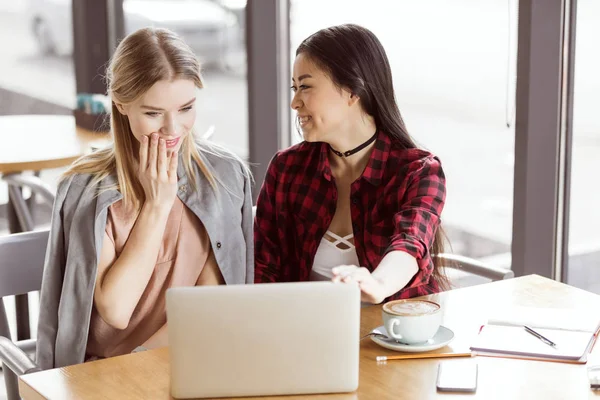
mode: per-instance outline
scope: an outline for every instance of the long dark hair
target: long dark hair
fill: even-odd
[[[353,24],[344,24],[323,29],[306,38],[297,48],[296,55],[305,54],[316,65],[327,74],[338,88],[344,88],[358,96],[364,112],[373,117],[377,128],[391,138],[393,146],[403,149],[416,148],[417,146],[407,130],[396,101],[390,65],[385,51],[379,40],[369,29]],[[433,256],[434,266],[433,277],[442,290],[449,288],[449,282],[443,271],[440,259]],[[430,252],[432,256],[444,253],[445,234],[439,225]]]

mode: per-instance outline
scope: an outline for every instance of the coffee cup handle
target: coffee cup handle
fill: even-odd
[[[386,329],[389,336],[390,337],[397,340],[401,340],[403,338],[402,335],[397,334],[393,331],[395,326],[400,324],[399,320],[393,319],[389,319],[391,320],[388,320],[385,326]]]

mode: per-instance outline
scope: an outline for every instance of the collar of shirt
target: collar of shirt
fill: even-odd
[[[375,186],[381,185],[385,168],[391,149],[391,140],[387,135],[380,131],[379,130],[378,135],[370,156],[366,167],[360,179],[364,179],[368,182]],[[318,170],[327,180],[331,181],[332,177],[331,168],[328,156],[329,154],[329,145],[326,143],[322,143],[320,153]]]

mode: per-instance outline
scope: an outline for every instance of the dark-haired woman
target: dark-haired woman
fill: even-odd
[[[294,94],[291,106],[297,113],[297,120],[304,138],[303,142],[277,153],[271,161],[258,200],[254,229],[255,245],[255,282],[286,282],[330,279],[343,282],[358,282],[364,302],[379,303],[385,300],[406,298],[438,292],[446,285],[444,275],[432,259],[432,255],[442,251],[440,219],[445,199],[445,178],[439,159],[426,151],[418,149],[406,130],[395,100],[390,66],[384,49],[374,34],[363,27],[349,24],[323,29],[304,40],[297,49],[293,70],[292,87]]]

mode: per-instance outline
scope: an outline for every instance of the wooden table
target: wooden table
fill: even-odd
[[[597,346],[586,365],[485,357],[445,360],[453,362],[477,362],[480,367],[477,394],[438,394],[435,387],[438,359],[393,361],[377,364],[375,356],[395,353],[379,347],[367,338],[361,344],[359,389],[354,393],[331,395],[269,397],[273,399],[291,400],[301,398],[343,400],[349,399],[398,400],[404,399],[417,400],[436,398],[527,399],[585,399],[597,396],[590,390],[587,375],[587,366],[600,363],[600,351]],[[84,364],[30,374],[21,377],[19,383],[22,399],[169,399],[169,363],[168,348],[163,348]],[[591,311],[600,309],[600,296],[535,275],[461,289],[427,297],[442,303],[445,314],[443,323],[455,332],[456,338],[451,346],[457,350],[466,347],[486,319],[486,309],[500,305],[582,309]],[[365,334],[381,324],[380,305],[363,308],[361,319],[361,334]]]
[[[74,117],[61,115],[16,115],[16,116],[0,116],[0,176],[5,176],[18,174],[24,171],[38,171],[68,166],[80,156],[90,152],[93,147],[104,147],[111,141],[107,133],[93,132],[76,126]],[[14,187],[9,189],[9,194],[7,208],[7,218],[10,233],[17,233],[33,229],[33,222],[28,209],[35,204],[27,204],[23,198],[20,188]],[[27,296],[17,296],[16,302],[17,314],[17,336],[19,340],[29,338],[28,313]],[[40,186],[44,185],[41,180],[31,176],[30,182]]]
[[[105,146],[109,139],[107,133],[97,133],[76,126],[74,117],[62,115],[16,115],[16,116],[0,116],[0,139],[2,143],[0,147],[0,174],[30,170],[36,171],[67,166],[94,146]]]
[[[109,134],[105,132],[93,132],[76,126],[74,117],[61,115],[19,115],[15,116],[0,116],[0,175],[8,181],[8,176],[16,177],[23,171],[38,171],[68,166],[80,156],[90,152],[94,148],[104,147],[111,142]],[[33,229],[32,222],[29,216],[25,217],[21,213],[18,219],[16,210],[24,210],[26,206],[19,190],[15,187],[9,189],[9,199],[7,216],[9,221],[9,232],[15,233]],[[32,185],[45,186],[41,181],[33,176],[30,180]]]

